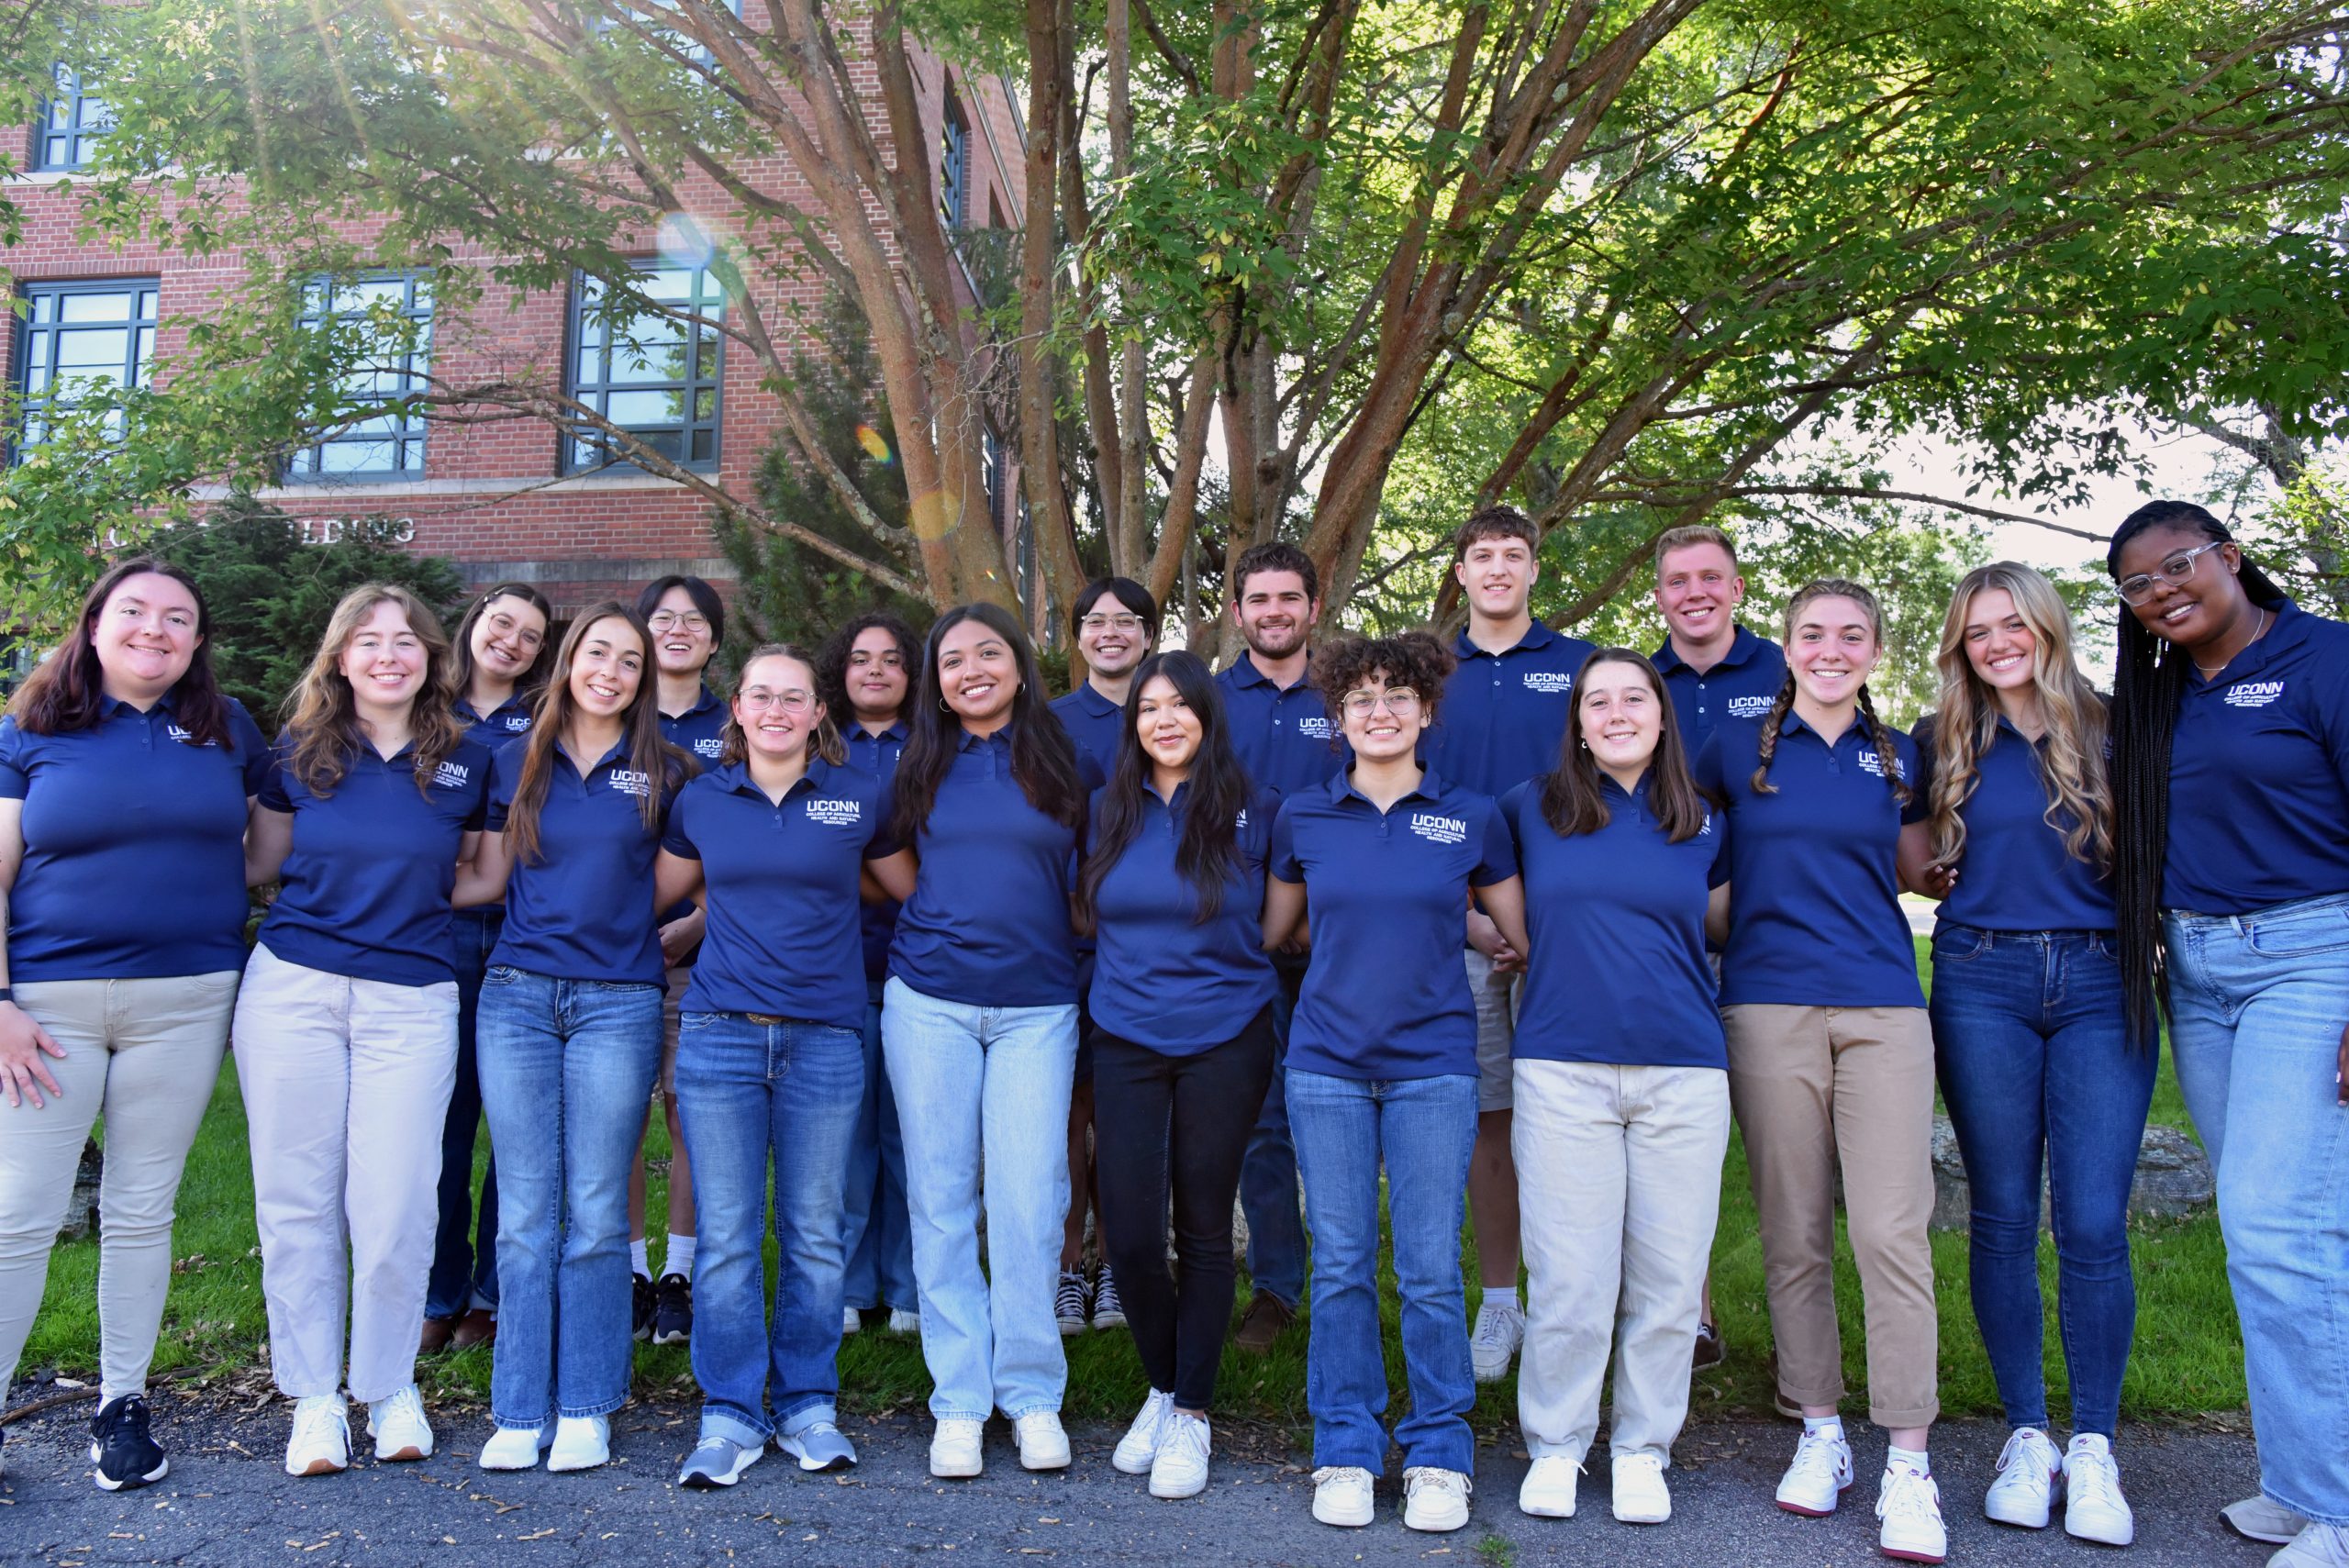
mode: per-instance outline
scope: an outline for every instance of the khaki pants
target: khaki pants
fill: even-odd
[[[1758,1214],[1781,1396],[1791,1405],[1831,1406],[1845,1395],[1833,1284],[1833,1177],[1840,1162],[1851,1246],[1863,1286],[1871,1419],[1891,1429],[1926,1426],[1938,1415],[1936,1304],[1927,1226],[1934,1199],[1930,1153],[1934,1062],[1927,1013],[1911,1007],[1820,1007],[1749,1004],[1724,1007],[1732,1105],[1745,1145]]]
[[[68,1054],[46,1061],[63,1093],[36,1110],[28,1101],[12,1109],[0,1100],[0,1394],[7,1387],[42,1299],[49,1260],[85,1140],[101,1113],[106,1118],[98,1291],[103,1396],[108,1399],[142,1392],[168,1295],[175,1200],[183,1168],[215,1088],[238,986],[235,970],[196,976],[18,983],[15,999]]]
[[[1512,1141],[1520,1186],[1522,1240],[1529,1274],[1529,1319],[1519,1381],[1520,1422],[1531,1457],[1560,1455],[1580,1463],[1594,1440],[1611,1345],[1615,1370],[1609,1437],[1612,1454],[1651,1453],[1666,1462],[1686,1418],[1702,1289],[1715,1233],[1731,1109],[1724,1073],[1711,1068],[1610,1065],[1520,1059],[1516,1064]]]

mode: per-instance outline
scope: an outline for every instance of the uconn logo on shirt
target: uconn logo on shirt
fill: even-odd
[[[822,825],[841,827],[855,826],[862,821],[862,803],[856,800],[819,797],[807,800],[805,811],[808,819]]]
[[[1300,734],[1316,739],[1328,740],[1333,738],[1335,732],[1330,720],[1325,717],[1300,717],[1297,724]]]
[[[1740,718],[1760,718],[1765,717],[1772,702],[1772,697],[1759,695],[1732,696],[1727,703],[1727,711],[1732,717]]]
[[[2224,700],[2228,705],[2241,708],[2263,707],[2276,702],[2284,694],[2285,683],[2280,681],[2238,683],[2226,692]]]
[[[1705,816],[1700,828],[1698,837],[1711,836],[1714,829],[1714,814],[1708,812]]]
[[[167,721],[166,728],[168,737],[174,741],[190,744],[195,743],[193,733],[175,722]],[[205,746],[217,746],[221,743],[216,741],[206,741]]]
[[[646,772],[615,768],[608,773],[612,786],[616,792],[640,798],[648,797],[651,793],[651,776]]]
[[[1452,845],[1464,842],[1467,826],[1464,819],[1425,813],[1414,813],[1408,820],[1412,831],[1431,842]]]
[[[1523,687],[1535,692],[1551,695],[1563,695],[1570,693],[1573,685],[1573,676],[1570,673],[1555,672],[1527,671],[1521,676]]]
[[[1883,760],[1874,750],[1864,750],[1858,755],[1858,764],[1861,769],[1879,778],[1885,777],[1885,768]],[[1896,767],[1896,776],[1899,775]]]
[[[504,721],[504,727],[508,732],[518,733],[527,732],[531,727],[531,717],[527,714],[508,715]]]
[[[446,762],[437,764],[432,781],[434,786],[445,788],[463,788],[470,776],[469,769],[465,765]]]
[[[721,754],[722,743],[718,738],[701,738],[695,740],[691,749],[699,756],[707,759],[716,759]]]

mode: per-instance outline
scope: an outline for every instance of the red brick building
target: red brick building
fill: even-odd
[[[412,547],[455,560],[472,584],[512,578],[538,583],[562,615],[673,571],[727,580],[731,570],[710,539],[706,503],[678,484],[580,452],[550,425],[518,418],[474,424],[381,422],[297,453],[283,483],[260,494],[323,540],[351,517],[380,513],[398,519]],[[217,291],[240,286],[240,259],[78,242],[79,198],[67,185],[105,131],[104,100],[61,70],[58,89],[39,125],[0,128],[0,145],[27,173],[9,192],[25,215],[23,241],[5,253],[26,313],[0,319],[0,360],[16,389],[36,393],[54,380],[101,375],[143,380],[158,354],[170,355]],[[776,439],[781,416],[752,356],[714,339],[651,366],[598,324],[593,280],[575,280],[568,290],[531,296],[509,314],[502,290],[485,292],[478,319],[430,319],[432,370],[451,384],[476,384],[529,368],[681,460],[708,468],[726,488],[748,495],[750,473]],[[915,61],[943,207],[963,228],[1005,228],[1022,213],[1023,129],[1008,82],[974,75],[922,54]],[[643,237],[659,297],[716,304],[718,284],[674,235]],[[429,278],[386,277],[312,302],[338,311],[383,298],[422,318],[434,309]],[[765,305],[817,300],[813,284],[764,279]],[[711,209],[676,227],[723,234],[729,222],[725,200],[706,185]],[[779,159],[758,171],[760,183],[785,195],[805,183]],[[999,523],[1008,517],[1008,478],[991,497]],[[641,344],[653,329],[640,321],[632,330]]]

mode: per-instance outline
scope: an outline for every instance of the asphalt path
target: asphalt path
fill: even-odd
[[[38,1414],[9,1428],[0,1494],[0,1563],[79,1568],[133,1563],[240,1565],[629,1568],[768,1562],[816,1566],[922,1562],[931,1568],[1046,1558],[1089,1565],[1452,1564],[1521,1568],[1541,1564],[1722,1564],[1741,1568],[1811,1568],[1877,1562],[1872,1507],[1881,1437],[1855,1428],[1861,1478],[1834,1518],[1806,1520],[1774,1508],[1770,1492],[1794,1442],[1789,1425],[1721,1420],[1691,1427],[1670,1473],[1675,1517],[1662,1527],[1620,1526],[1609,1515],[1604,1462],[1585,1478],[1576,1518],[1536,1521],[1515,1510],[1515,1488],[1526,1467],[1512,1429],[1480,1450],[1471,1524],[1447,1537],[1412,1533],[1399,1524],[1399,1462],[1381,1485],[1377,1519],[1364,1530],[1330,1529],[1311,1520],[1309,1461],[1275,1429],[1219,1429],[1210,1491],[1196,1500],[1162,1503],[1108,1463],[1119,1429],[1086,1425],[1072,1431],[1075,1463],[1055,1475],[1021,1472],[1006,1422],[990,1424],[983,1478],[941,1484],[926,1474],[927,1417],[912,1409],[850,1421],[863,1462],[847,1473],[809,1475],[773,1451],[733,1490],[696,1494],[673,1485],[696,1426],[690,1407],[635,1404],[618,1414],[614,1464],[593,1473],[485,1474],[473,1463],[484,1420],[441,1415],[441,1451],[421,1464],[361,1464],[338,1476],[294,1480],[279,1467],[289,1407],[283,1401],[161,1396],[156,1432],[173,1451],[172,1475],[150,1489],[106,1495],[89,1482],[85,1406]],[[2229,1535],[2216,1509],[2254,1489],[2253,1445],[2241,1432],[2182,1427],[2132,1428],[2120,1447],[2139,1541],[2128,1553],[1985,1522],[1978,1507],[2004,1432],[1991,1423],[1949,1422],[1935,1430],[1933,1451],[1955,1563],[2110,1563],[2116,1568],[2256,1568],[2271,1551]]]

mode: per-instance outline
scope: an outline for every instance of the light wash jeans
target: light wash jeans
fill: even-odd
[[[2238,1313],[2265,1495],[2319,1523],[2349,1527],[2349,1108],[2337,1104],[2337,1053],[2349,1014],[2349,895],[2291,902],[2235,917],[2165,912],[2174,1060],[2188,1107],[2216,1166],[2219,1211]]]
[[[1407,1466],[1474,1472],[1474,1435],[1465,1417],[1475,1400],[1460,1259],[1468,1173],[1477,1129],[1478,1079],[1471,1074],[1391,1081],[1357,1080],[1290,1068],[1286,1074],[1286,1107],[1303,1175],[1312,1259],[1307,1397],[1315,1426],[1314,1464],[1384,1470],[1387,1436],[1381,1423],[1389,1394],[1382,1347],[1378,1280],[1380,1173],[1385,1169],[1409,1412],[1394,1428]]]
[[[839,1222],[843,1180],[863,1085],[863,1047],[857,1032],[818,1023],[729,1013],[682,1012],[675,1074],[683,1133],[693,1162],[698,1235],[692,1290],[695,1310],[690,1361],[705,1396],[699,1433],[752,1447],[836,1414],[843,1251]],[[770,1328],[763,1257],[771,1160],[779,1260],[775,1304]]]
[[[1702,1290],[1715,1234],[1731,1110],[1726,1071],[1713,1068],[1623,1065],[1522,1059],[1516,1061],[1511,1142],[1520,1181],[1530,1313],[1518,1385],[1520,1426],[1531,1458],[1560,1455],[1579,1464],[1594,1442],[1611,1345],[1614,1371],[1609,1440],[1613,1456],[1647,1452],[1669,1465],[1672,1447],[1685,1423]]]
[[[933,1417],[985,1418],[996,1407],[1012,1418],[1060,1409],[1067,1372],[1052,1301],[1070,1188],[1065,1138],[1076,1041],[1077,1006],[984,1007],[929,997],[892,976],[886,986],[882,1023],[885,1062],[900,1115],[924,1355],[935,1386],[929,1405]],[[976,1232],[982,1201],[987,1228],[987,1268],[982,1272]]]
[[[416,986],[355,979],[284,961],[261,944],[251,952],[234,1017],[234,1056],[246,1109],[274,1382],[289,1398],[331,1395],[343,1385],[348,1318],[348,1386],[352,1397],[372,1404],[412,1385],[437,1228],[440,1139],[454,1077],[458,1001],[454,980]]]
[[[174,1205],[186,1157],[215,1090],[238,987],[238,971],[191,976],[19,982],[15,1000],[68,1054],[46,1061],[63,1095],[11,1107],[0,1099],[0,1396],[5,1396],[43,1299],[48,1264],[85,1142],[100,1113],[106,1118],[97,1289],[102,1396],[106,1400],[143,1392],[170,1285]]]
[[[553,1418],[605,1415],[626,1402],[632,1365],[632,1293],[627,1191],[662,1047],[661,985],[561,980],[496,964],[485,973],[476,1028],[478,1065],[484,1106],[499,1162],[499,1325],[492,1372],[492,1418],[501,1429],[538,1429]]]
[[[849,1155],[842,1215],[842,1244],[846,1260],[842,1288],[842,1305],[866,1311],[884,1307],[918,1311],[906,1192],[905,1156],[895,1099],[882,1057],[881,1021],[884,982],[869,982],[869,1001],[862,1034],[864,1084]]]

